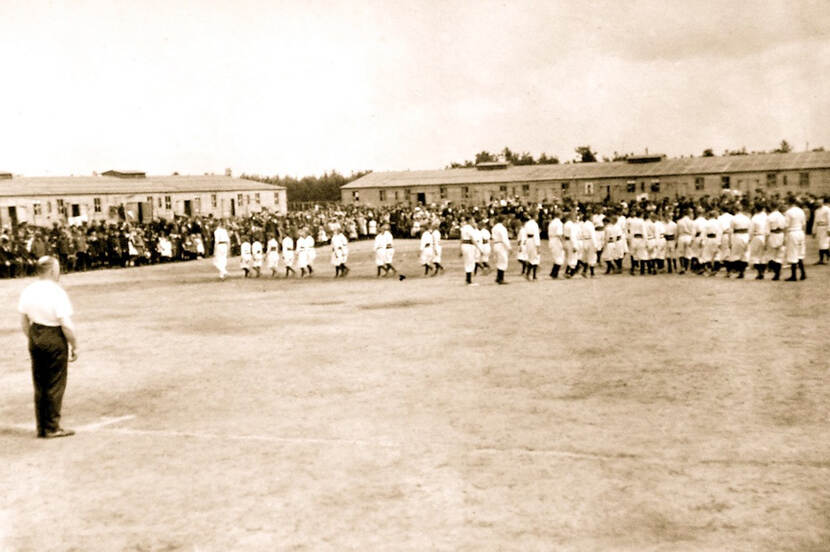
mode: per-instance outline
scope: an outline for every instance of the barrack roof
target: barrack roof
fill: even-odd
[[[268,184],[250,180],[219,175],[187,176],[176,175],[174,176],[148,176],[144,178],[122,178],[106,176],[33,177],[15,177],[0,181],[0,197],[75,195],[146,194],[216,192],[263,192],[285,190],[283,186]]]
[[[800,152],[796,153],[779,153],[732,156],[696,157],[668,159],[647,163],[609,162],[577,163],[549,165],[511,166],[501,170],[485,171],[474,168],[465,168],[434,170],[377,172],[370,173],[343,186],[344,189],[380,188],[417,186],[528,182],[558,180],[566,181],[587,179],[660,177],[748,172],[765,172],[830,168],[830,152]]]

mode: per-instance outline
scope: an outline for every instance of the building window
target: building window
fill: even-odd
[[[256,193],[254,194],[255,202],[260,205],[261,201],[260,193]]]
[[[47,201],[46,204],[46,210],[47,214],[51,214],[52,210],[52,205],[50,201]]]
[[[241,206],[243,203],[243,196],[240,192],[237,196],[237,204]]]
[[[147,204],[148,202],[151,208],[153,204],[153,196],[147,196]]]
[[[397,189],[396,191],[395,189],[394,194],[394,200],[397,202],[399,198]]]
[[[588,182],[584,183],[584,194],[587,195],[592,195],[594,192],[594,183],[592,182]]]
[[[782,185],[786,187],[788,183],[788,175],[784,174],[783,176],[782,174]]]
[[[167,195],[164,199],[165,203],[165,208],[166,210],[170,210],[172,209],[172,205],[171,196]]]
[[[650,188],[651,192],[660,192],[661,188],[660,182],[658,181],[652,181],[651,184]]]
[[[810,176],[809,172],[803,172],[799,173],[799,186],[803,188],[809,188],[810,182]]]
[[[196,213],[200,213],[201,211],[201,199],[200,197],[196,197],[193,201],[194,211]]]
[[[645,183],[646,182],[642,181],[640,183],[640,192],[645,192]]]
[[[93,199],[94,203],[94,212],[97,213],[101,213],[102,211],[101,199],[97,197]]]
[[[275,206],[279,206],[280,202],[279,192],[274,192],[274,202]],[[357,198],[357,192],[353,192],[355,198]]]
[[[440,199],[446,199],[447,197],[447,192],[446,187],[442,186],[439,189],[440,195]]]
[[[213,193],[215,194],[211,194],[211,204],[212,208],[216,208],[218,204],[217,195],[217,194]]]
[[[405,189],[404,194],[404,198],[406,202],[410,202],[411,200],[411,192],[409,189]]]
[[[563,192],[567,192],[569,189],[570,182],[564,182],[562,183],[561,184],[561,189]]]
[[[250,205],[251,203],[251,198],[250,194],[246,194],[246,204]]]
[[[381,201],[385,201],[386,199],[386,195],[385,190],[380,190],[379,193],[379,200]]]
[[[636,191],[636,182],[634,181],[628,181],[626,184],[626,191],[629,193],[635,193]]]
[[[502,185],[500,186],[499,187],[499,192],[503,195],[505,195],[507,192],[507,186]]]
[[[721,177],[721,183],[722,189],[730,189],[731,187],[731,181],[730,176],[726,175]]]
[[[37,216],[42,214],[42,210],[41,205],[39,202],[33,204],[33,214]]]
[[[56,206],[57,213],[61,215],[65,215],[66,214],[66,210],[65,205],[63,199],[57,199],[56,202]]]
[[[775,173],[767,173],[766,178],[766,186],[769,187],[776,187],[777,183],[777,174]]]
[[[359,192],[357,191],[353,191],[352,193],[353,201],[355,202],[359,202]],[[278,194],[275,194],[275,198],[276,200],[276,195]]]
[[[528,184],[523,184],[522,187],[522,195],[525,196],[529,196],[530,192],[530,185]]]
[[[162,198],[160,195],[158,198],[158,209],[161,209],[162,207]]]
[[[464,186],[463,188],[462,186],[462,195],[463,199],[469,199],[469,188],[468,186]]]
[[[698,191],[704,190],[704,177],[695,177],[695,190]]]

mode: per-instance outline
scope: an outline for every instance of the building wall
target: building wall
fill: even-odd
[[[426,204],[447,202],[476,204],[493,200],[517,196],[528,201],[547,201],[555,199],[571,198],[583,201],[600,201],[610,196],[612,200],[632,200],[644,194],[652,199],[673,198],[681,196],[695,197],[720,195],[724,189],[724,177],[728,177],[729,190],[737,190],[751,197],[759,189],[769,194],[806,193],[817,195],[830,195],[830,168],[820,169],[746,173],[733,173],[673,176],[659,176],[633,179],[625,178],[558,180],[535,182],[513,182],[441,186],[437,185],[419,186],[402,187],[347,189],[340,190],[343,203],[375,206],[394,205],[401,202],[415,204],[422,199]],[[801,173],[809,174],[808,186],[802,186]]]
[[[56,222],[65,222],[76,215],[91,221],[114,222],[120,220],[119,207],[124,207],[125,212],[129,211],[134,219],[138,219],[137,204],[142,203],[142,212],[150,205],[150,217],[172,219],[174,215],[185,215],[189,201],[190,213],[194,215],[221,217],[231,216],[233,210],[236,216],[244,216],[266,210],[283,214],[287,212],[286,190],[262,191],[250,191],[236,192],[188,192],[145,194],[102,194],[0,197],[0,226],[8,228],[11,224],[9,206],[14,208],[18,221],[38,225],[50,225]]]

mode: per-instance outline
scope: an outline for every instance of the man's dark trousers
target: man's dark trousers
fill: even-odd
[[[42,436],[46,433],[57,431],[60,427],[60,417],[62,402],[67,380],[67,373],[68,351],[66,339],[60,326],[52,327],[32,323],[30,327],[29,336],[29,348],[32,364],[35,410],[38,436]]]

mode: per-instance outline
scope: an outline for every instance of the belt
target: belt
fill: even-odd
[[[695,235],[695,237],[699,237],[701,234],[700,232],[696,232]]]
[[[473,245],[473,241],[471,240],[463,240],[461,241],[462,245]]]
[[[740,229],[734,229],[733,232],[737,234],[748,233],[748,229],[742,228]]]
[[[488,244],[489,242],[489,240],[483,240],[483,244]]]
[[[534,234],[527,234],[526,237],[529,238],[533,238],[534,236]]]
[[[636,233],[632,236],[635,238],[642,238],[643,236],[643,235],[639,233]]]
[[[569,241],[570,241],[570,237],[564,237],[564,240]]]
[[[666,241],[674,241],[675,237],[674,235],[666,235],[665,237]]]
[[[598,226],[594,229],[598,231],[605,229],[604,228],[604,226]]]
[[[393,247],[392,244],[388,244],[385,246],[388,250],[388,248],[392,248]]]
[[[283,248],[284,251],[293,251],[293,248]]]
[[[621,237],[619,236],[618,235],[615,239],[615,241],[621,241]]]
[[[777,228],[776,229],[772,229],[771,228],[770,233],[783,233],[783,229]]]
[[[718,236],[715,234],[707,234],[707,238],[715,238]]]
[[[226,245],[230,242],[224,241],[219,241],[221,242],[216,242],[217,245],[225,244]]]

